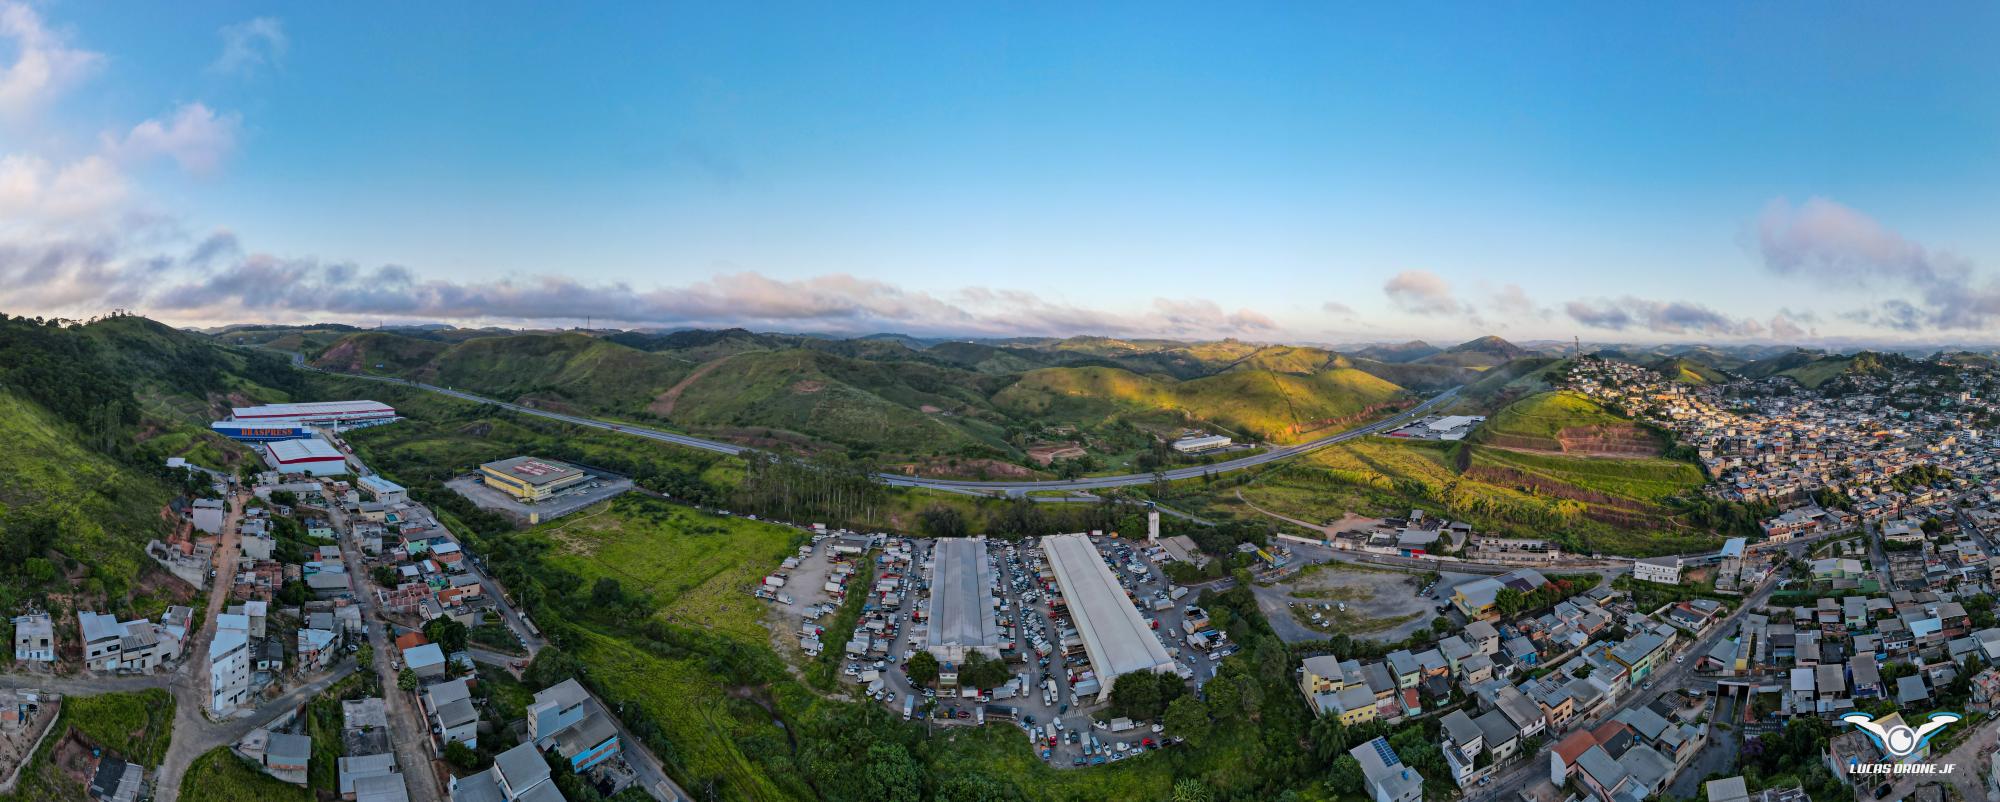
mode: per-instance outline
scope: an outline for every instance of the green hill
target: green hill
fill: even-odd
[[[994,396],[996,407],[1012,415],[1088,425],[1123,416],[1182,421],[1225,429],[1244,437],[1256,436],[1284,442],[1302,439],[1316,431],[1354,420],[1408,397],[1403,389],[1359,370],[1336,368],[1303,375],[1250,368],[1184,381],[1144,376],[1116,368],[1054,368],[1030,372]]]
[[[1507,405],[1476,429],[1473,436],[1475,442],[1504,448],[1596,456],[1658,456],[1666,445],[1658,435],[1628,419],[1613,413],[1586,396],[1567,391],[1538,393]]]
[[[1719,370],[1685,357],[1676,357],[1656,361],[1646,366],[1671,380],[1686,384],[1700,386],[1725,382],[1729,378]]]
[[[1425,364],[1477,368],[1494,367],[1530,355],[1530,352],[1500,337],[1488,335],[1450,347],[1440,352],[1423,357],[1415,361]]]
[[[1420,340],[1415,340],[1397,344],[1387,344],[1373,345],[1353,351],[1351,355],[1386,363],[1406,363],[1436,354],[1443,350]]]

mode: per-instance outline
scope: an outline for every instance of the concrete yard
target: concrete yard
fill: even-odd
[[[499,512],[524,523],[529,522],[532,514],[539,523],[552,520],[632,490],[635,486],[629,478],[593,474],[591,479],[534,504],[525,503],[505,493],[487,486],[472,476],[460,476],[447,481],[446,486],[471,501],[480,508]]]
[[[1252,586],[1260,608],[1280,638],[1290,643],[1323,640],[1337,633],[1383,641],[1397,641],[1426,626],[1437,616],[1441,597],[1449,598],[1449,588],[1457,582],[1473,579],[1474,575],[1445,574],[1432,593],[1421,598],[1416,593],[1424,580],[1422,574],[1331,562],[1269,587]],[[1316,611],[1327,623],[1316,628],[1309,618]],[[1331,605],[1331,610],[1319,609],[1321,605]],[[1338,610],[1344,602],[1346,611]]]

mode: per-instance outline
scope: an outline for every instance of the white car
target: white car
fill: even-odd
[[[1674,661],[1676,664],[1680,664],[1684,663],[1685,659],[1685,655],[1677,655]]]

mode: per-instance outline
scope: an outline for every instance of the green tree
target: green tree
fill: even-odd
[[[879,743],[869,747],[864,774],[868,790],[868,798],[888,802],[919,802],[922,798],[925,771],[903,746],[890,743]]]
[[[470,772],[478,767],[479,759],[476,753],[462,742],[453,739],[445,745],[443,755],[446,762],[463,771]]]
[[[418,686],[419,681],[417,676],[413,670],[405,666],[399,673],[397,684],[399,688],[404,691],[414,691]]]
[[[934,655],[927,651],[919,651],[911,658],[906,667],[909,678],[912,684],[919,687],[929,686],[935,683],[938,677],[939,665]]]
[[[1205,706],[1196,697],[1184,695],[1168,704],[1163,717],[1163,722],[1169,733],[1186,739],[1188,743],[1198,747],[1204,743],[1210,731],[1211,723]]]
[[[1184,778],[1175,782],[1170,798],[1172,802],[1211,802],[1214,798],[1213,792],[1205,785],[1199,781],[1192,778]]]
[[[1350,755],[1341,754],[1333,761],[1328,774],[1328,781],[1332,790],[1343,797],[1359,795],[1363,792],[1365,776],[1358,761]]]
[[[1158,710],[1160,703],[1159,687],[1152,672],[1133,672],[1116,676],[1112,689],[1110,709],[1114,714],[1138,718],[1152,718],[1151,713]]]
[[[426,621],[422,629],[424,636],[436,645],[448,655],[464,651],[467,647],[469,636],[469,630],[464,624],[447,616],[439,616]]]

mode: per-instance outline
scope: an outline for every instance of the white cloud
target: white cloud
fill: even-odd
[[[101,222],[117,210],[129,195],[129,187],[123,175],[111,161],[101,156],[93,155],[59,167],[38,156],[27,154],[0,156],[0,230],[31,230],[64,229]]]
[[[210,71],[226,74],[247,73],[259,68],[280,66],[289,49],[289,39],[280,20],[268,17],[261,17],[223,27],[218,32],[223,42],[223,49],[211,66]]]
[[[126,161],[137,162],[160,156],[171,158],[184,170],[197,175],[209,175],[216,171],[225,157],[233,151],[241,116],[234,113],[218,114],[201,102],[184,104],[166,121],[148,119],[135,126],[120,140],[106,136],[105,149]]]
[[[1657,301],[1627,296],[1617,299],[1575,300],[1565,304],[1565,311],[1572,320],[1588,327],[1618,331],[1640,329],[1656,333],[1677,335],[1694,334],[1710,336],[1755,336],[1764,333],[1764,326],[1755,320],[1732,317],[1700,304],[1686,301]]]
[[[95,71],[104,60],[101,54],[70,46],[63,35],[46,27],[39,13],[26,3],[0,1],[0,39],[9,42],[14,55],[13,63],[0,67],[0,115],[12,118],[22,118],[31,115],[51,99]]]
[[[1431,272],[1422,270],[1408,270],[1397,274],[1384,284],[1383,291],[1392,303],[1404,311],[1421,315],[1454,315],[1467,311],[1455,298],[1448,282]]]
[[[1865,320],[1871,325],[1907,332],[1929,329],[1985,330],[2000,322],[2000,284],[1979,275],[1971,262],[1950,252],[1934,250],[1910,240],[1858,210],[1824,198],[1812,198],[1796,206],[1780,198],[1769,203],[1754,224],[1755,245],[1767,270],[1777,275],[1807,279],[1821,286],[1845,286],[1855,289],[1887,286],[1913,291],[1922,305],[1903,299],[1886,300]]]

